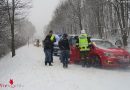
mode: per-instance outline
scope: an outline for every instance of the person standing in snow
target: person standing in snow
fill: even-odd
[[[54,48],[54,44],[56,41],[55,34],[54,36],[52,29],[49,33],[50,38],[52,47],[51,50],[51,61],[53,64],[53,54]]]
[[[88,38],[88,36],[85,31],[86,30],[81,30],[81,34],[77,37],[76,45],[79,49],[80,50],[80,54],[82,61],[82,66],[85,67],[85,66],[89,67],[90,66],[90,62],[91,62],[87,55],[89,54],[91,43],[92,45],[90,38],[89,36]]]
[[[67,38],[68,35],[67,34],[63,34],[63,40],[62,38],[59,42],[59,47],[61,51],[61,58],[62,56],[61,60],[62,58],[63,68],[67,68],[68,66],[68,60],[70,47],[69,46],[69,42]]]
[[[45,54],[45,64],[46,66],[48,62],[50,67],[51,66],[53,65],[51,64],[53,61],[53,46],[55,45],[53,45],[55,41],[55,37],[52,33],[54,32],[50,31],[49,33],[43,41],[44,50]]]
[[[51,46],[50,36],[49,35],[47,36],[46,37],[43,42],[44,49],[45,57],[45,65],[47,65],[49,63],[50,66],[52,66],[51,61],[51,52],[52,44]]]

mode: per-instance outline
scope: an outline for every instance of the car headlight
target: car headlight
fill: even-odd
[[[104,52],[104,54],[105,56],[114,58],[116,56],[111,52]]]

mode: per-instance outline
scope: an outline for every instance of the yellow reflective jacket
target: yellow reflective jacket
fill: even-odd
[[[79,37],[79,45],[80,51],[89,51],[91,49],[87,46],[89,46],[88,37],[87,39],[88,35],[86,34],[81,34]]]
[[[51,39],[50,37],[51,42],[55,42],[56,40],[55,39],[55,35],[51,35]]]

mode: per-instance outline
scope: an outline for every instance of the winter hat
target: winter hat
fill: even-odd
[[[67,37],[68,36],[65,32],[63,35],[63,37]]]
[[[81,34],[85,34],[87,32],[85,30],[81,30]]]

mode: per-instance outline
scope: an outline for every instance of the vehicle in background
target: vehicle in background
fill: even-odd
[[[60,55],[60,50],[58,44],[59,41],[62,37],[62,35],[58,34],[60,35],[55,35],[56,41],[54,44],[54,49],[53,47],[54,52],[53,50],[53,55],[58,56]]]
[[[34,44],[34,46],[40,47],[41,45],[40,40],[39,39],[35,39]]]

